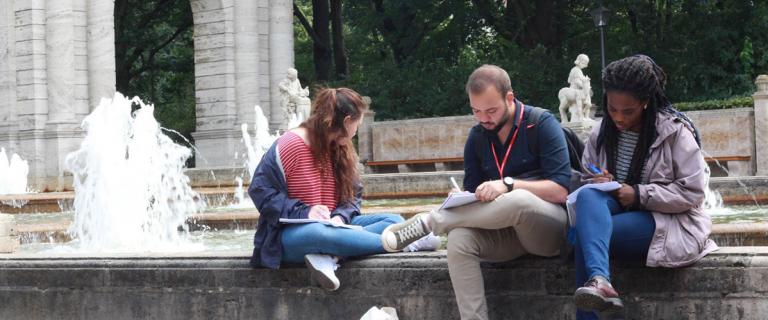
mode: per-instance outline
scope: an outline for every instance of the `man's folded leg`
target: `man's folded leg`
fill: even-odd
[[[518,239],[513,228],[498,229],[494,230],[467,228],[458,227],[450,231],[448,235],[448,251],[447,255],[449,271],[459,311],[462,319],[488,319],[488,315],[482,271],[479,264],[483,261],[498,262],[512,260],[526,253]]]

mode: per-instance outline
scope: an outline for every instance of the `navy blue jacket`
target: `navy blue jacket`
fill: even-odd
[[[525,180],[550,180],[568,189],[570,185],[571,173],[570,163],[566,141],[561,127],[557,120],[548,112],[542,114],[538,123],[534,124],[528,121],[532,107],[525,104],[522,125],[503,171],[503,177],[509,176]],[[465,175],[463,183],[465,190],[472,192],[483,182],[500,179],[496,163],[492,153],[491,142],[494,145],[499,162],[503,161],[508,146],[512,136],[518,125],[517,121],[519,116],[520,108],[516,108],[515,114],[510,119],[514,121],[511,132],[503,144],[499,139],[497,134],[487,130],[478,124],[471,129],[464,149],[464,167]],[[529,130],[537,130],[537,141],[528,141]],[[538,143],[538,154],[532,154],[532,143]],[[515,104],[523,105],[516,99]]]
[[[254,173],[248,192],[260,214],[258,225],[254,240],[254,251],[250,262],[253,267],[266,267],[274,269],[279,268],[282,255],[281,230],[280,218],[289,218],[293,219],[308,218],[309,211],[311,206],[297,199],[289,198],[282,164],[279,157],[278,139],[264,155]],[[353,217],[360,214],[362,186],[359,182],[356,186],[356,197],[354,201],[340,205],[332,212],[331,216],[341,216],[348,224]]]

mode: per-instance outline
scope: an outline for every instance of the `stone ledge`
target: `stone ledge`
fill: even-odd
[[[162,256],[113,255],[101,257],[90,255],[0,255],[0,294],[4,307],[0,309],[0,319],[102,318],[119,319],[148,318],[173,319],[358,319],[371,305],[396,307],[401,319],[458,319],[444,252],[378,255],[345,263],[337,272],[343,285],[337,292],[327,292],[311,286],[307,270],[301,266],[287,266],[277,271],[248,267],[248,252],[177,254]],[[762,319],[768,310],[768,247],[725,247],[689,268],[663,269],[618,265],[614,270],[614,283],[622,294],[627,307],[627,319]],[[571,296],[574,290],[572,266],[558,259],[525,258],[510,262],[483,266],[492,319],[574,319],[574,309]]]

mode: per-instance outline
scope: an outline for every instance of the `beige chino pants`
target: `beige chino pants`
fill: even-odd
[[[511,260],[526,254],[532,254],[547,257],[557,255],[562,245],[567,221],[566,212],[562,206],[545,201],[528,191],[519,189],[505,194],[490,202],[481,202],[431,213],[431,228],[437,234],[448,234],[448,261],[449,271],[460,314],[462,319],[488,319],[483,278],[480,266],[480,262],[498,262]]]

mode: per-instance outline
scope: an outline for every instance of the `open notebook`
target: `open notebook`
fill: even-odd
[[[440,207],[439,210],[451,208],[460,206],[464,205],[478,201],[474,193],[466,191],[460,192],[454,192],[449,194]]]

